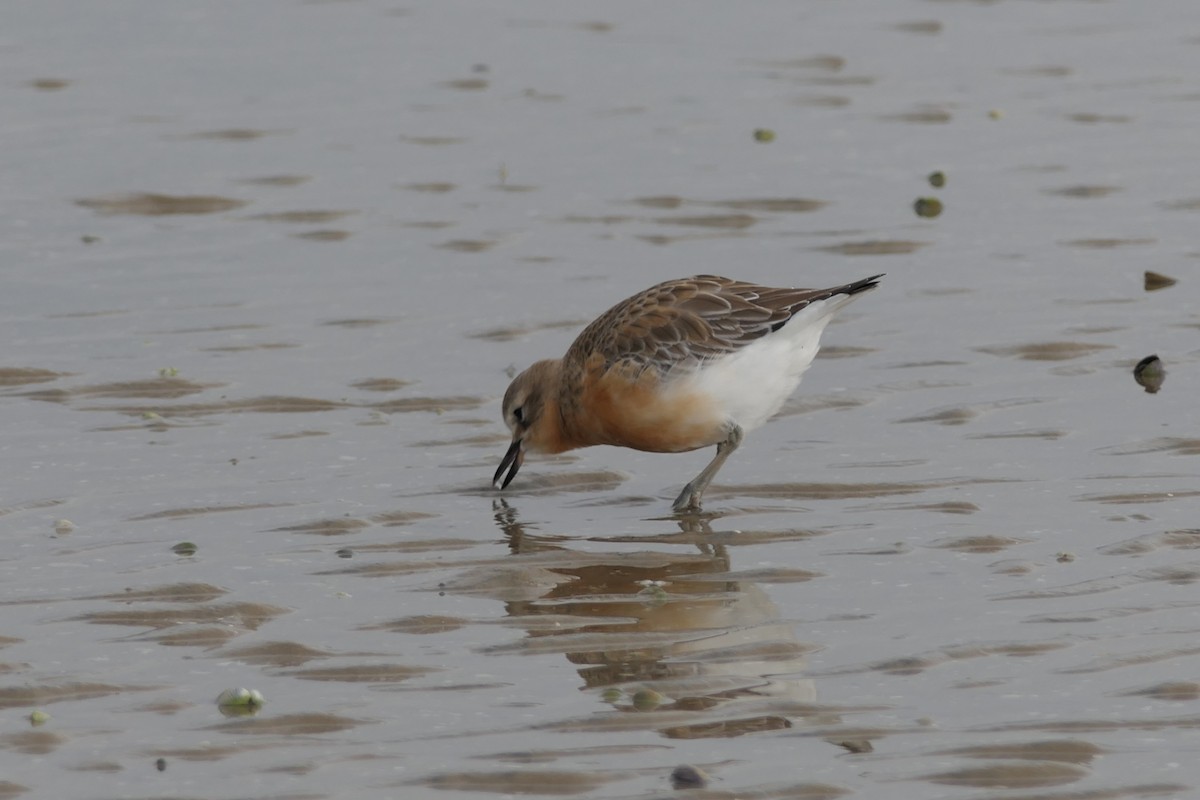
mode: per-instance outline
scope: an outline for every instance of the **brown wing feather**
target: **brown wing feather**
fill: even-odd
[[[713,275],[703,275],[661,283],[621,302],[593,321],[572,344],[564,359],[565,366],[578,368],[597,354],[604,359],[604,371],[619,364],[641,371],[652,369],[663,375],[673,369],[692,369],[705,361],[729,354],[782,327],[791,317],[810,303],[840,294],[855,294],[873,287],[881,275],[830,289],[795,289],[766,287]]]

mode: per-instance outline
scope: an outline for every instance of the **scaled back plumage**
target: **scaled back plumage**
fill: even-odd
[[[658,371],[664,377],[668,372],[694,369],[706,361],[732,353],[785,325],[796,313],[812,303],[839,294],[852,295],[875,286],[879,275],[829,290],[774,288],[712,275],[701,275],[660,283],[617,304],[588,325],[569,348],[563,360],[568,371],[597,353],[603,356],[606,368],[619,364]]]

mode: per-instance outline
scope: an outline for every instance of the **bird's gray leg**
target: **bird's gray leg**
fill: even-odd
[[[726,439],[717,444],[717,453],[710,463],[691,481],[685,486],[673,505],[675,512],[699,511],[701,507],[701,498],[713,478],[729,456],[736,450],[743,440],[743,430],[738,424],[731,423]]]

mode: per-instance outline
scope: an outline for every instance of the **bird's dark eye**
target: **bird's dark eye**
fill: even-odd
[[[518,424],[525,425],[525,416],[524,412],[523,407],[519,406],[513,409],[512,414],[515,420]]]

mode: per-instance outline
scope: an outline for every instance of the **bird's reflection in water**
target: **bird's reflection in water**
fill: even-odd
[[[727,550],[706,519],[692,516],[676,519],[682,534],[671,534],[687,547],[663,547],[658,536],[646,537],[653,549],[593,552],[573,548],[583,542],[577,537],[548,536],[521,520],[517,510],[502,499],[494,503],[495,521],[506,537],[513,557],[506,562],[511,572],[500,591],[493,574],[489,593],[501,595],[512,622],[525,629],[528,638],[504,649],[535,653],[561,652],[577,667],[586,689],[594,691],[617,712],[677,712],[654,715],[663,724],[646,723],[672,737],[736,736],[753,731],[790,727],[795,717],[814,715],[815,685],[802,675],[805,653],[813,648],[796,639],[794,625],[780,620],[780,613],[765,591],[752,581],[738,579]]]

